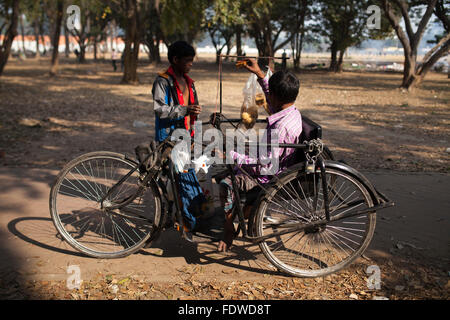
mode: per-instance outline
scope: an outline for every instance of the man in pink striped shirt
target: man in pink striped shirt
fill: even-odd
[[[277,140],[279,144],[288,143],[300,143],[299,139],[302,131],[302,119],[300,113],[294,104],[298,95],[300,83],[296,76],[292,73],[287,71],[279,71],[273,74],[271,78],[267,81],[264,74],[259,67],[255,59],[248,59],[246,69],[258,76],[258,81],[264,91],[269,107],[271,113],[267,120],[267,125],[265,133],[261,140],[266,143],[270,143],[273,134],[277,135]],[[230,151],[230,156],[252,176],[261,183],[265,183],[269,182],[272,175],[279,173],[288,167],[289,157],[296,149],[291,148],[268,148],[266,157],[260,156],[256,159],[248,155],[238,153],[234,151]],[[225,251],[229,249],[232,243],[234,234],[234,227],[232,219],[233,201],[232,183],[230,178],[226,178],[220,182],[220,195],[222,206],[224,207],[226,218],[224,239],[219,242],[218,251]],[[240,190],[248,194],[248,192],[257,186],[256,181],[241,173],[236,175],[236,182]],[[274,167],[273,161],[269,161],[269,163],[264,165],[254,165],[260,162],[266,162],[267,159],[277,159],[278,168]],[[252,204],[247,202],[243,212],[247,215],[250,211]]]

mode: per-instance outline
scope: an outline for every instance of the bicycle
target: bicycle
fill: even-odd
[[[257,245],[270,263],[280,271],[293,276],[306,277],[324,276],[342,270],[365,252],[374,234],[377,211],[395,204],[376,189],[361,173],[342,162],[335,161],[331,152],[321,141],[321,127],[303,116],[304,130],[299,144],[279,144],[279,148],[295,148],[294,164],[280,174],[273,176],[270,182],[259,187],[250,216],[246,222],[242,205],[235,205],[233,213],[238,222],[238,230],[243,240]],[[128,155],[104,151],[85,154],[69,162],[58,175],[50,193],[50,211],[53,223],[59,233],[71,246],[89,256],[99,258],[119,258],[127,256],[151,244],[167,225],[175,226],[185,238],[186,234],[176,186],[176,175],[170,153],[175,144],[170,137],[158,145],[152,143],[145,158],[139,161]],[[223,122],[235,123],[240,119],[227,119],[220,113],[213,113],[209,122],[205,123],[220,130]],[[241,196],[234,181],[234,165],[227,164],[225,173],[231,175],[236,203],[241,204]]]

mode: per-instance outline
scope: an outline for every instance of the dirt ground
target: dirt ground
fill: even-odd
[[[450,287],[450,199],[448,195],[450,188],[450,134],[449,81],[446,75],[430,73],[421,87],[412,93],[402,92],[398,87],[402,76],[397,73],[374,73],[348,72],[333,74],[322,71],[305,71],[300,73],[301,89],[296,104],[300,111],[323,126],[323,139],[337,157],[366,174],[374,184],[396,202],[396,206],[379,213],[375,236],[365,256],[348,268],[334,275],[317,279],[300,279],[287,277],[274,271],[256,247],[238,243],[230,254],[217,254],[214,243],[206,242],[195,245],[184,242],[174,231],[168,231],[150,248],[123,259],[113,260],[96,260],[81,255],[58,238],[48,213],[48,198],[50,187],[58,171],[71,159],[86,152],[102,150],[132,153],[135,145],[149,139],[154,127],[151,92],[151,85],[157,72],[164,69],[166,65],[148,65],[143,61],[139,68],[140,86],[120,85],[121,74],[112,72],[112,66],[106,62],[79,65],[70,60],[61,60],[60,76],[53,78],[48,77],[48,59],[19,61],[13,59],[8,64],[0,82],[0,221],[1,257],[0,298],[13,299],[324,299],[372,299],[378,297],[393,299],[448,299]],[[192,71],[204,110],[203,119],[218,108],[218,68],[209,60],[201,57]],[[223,108],[226,115],[237,118],[242,102],[242,89],[249,75],[244,71],[237,71],[231,63],[225,63],[223,78]],[[79,290],[66,289],[67,269],[71,265],[80,265],[83,283]],[[372,265],[380,266],[382,284],[380,290],[368,290],[367,285],[367,268]],[[133,124],[135,120],[147,123],[148,127],[136,128]]]

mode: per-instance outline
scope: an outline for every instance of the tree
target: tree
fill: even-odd
[[[412,90],[422,82],[425,76],[434,64],[443,56],[448,53],[450,46],[450,35],[449,31],[450,27],[448,16],[448,4],[446,5],[445,0],[414,1],[398,0],[382,0],[382,5],[386,16],[395,31],[397,36],[403,47],[404,51],[404,63],[403,78],[401,88]],[[446,33],[434,47],[427,52],[420,63],[417,63],[418,53],[418,49],[427,25],[432,17],[433,12],[443,25]],[[425,9],[415,31],[413,29],[413,24],[410,16],[412,8],[423,5]],[[400,24],[402,18],[405,26],[406,32]]]
[[[104,38],[105,29],[109,20],[111,10],[107,4],[99,0],[74,0],[73,4],[80,7],[80,18],[77,27],[70,29],[71,34],[74,36],[79,46],[80,50],[78,57],[78,61],[83,64],[86,60],[85,56],[86,54],[86,49],[92,41],[94,45],[94,57],[96,60],[96,55],[97,43]]]
[[[295,18],[298,23],[299,28],[295,28],[289,31],[292,35],[291,44],[293,55],[293,59],[294,69],[297,70],[300,68],[300,64],[301,54],[305,38],[306,30],[305,25],[305,21],[307,17],[310,13],[309,5],[311,4],[311,0],[298,0],[292,3],[295,7],[296,14]]]
[[[273,57],[277,50],[281,49],[291,42],[299,29],[301,25],[301,20],[297,19],[299,7],[297,1],[285,0],[274,1],[264,0],[247,0],[243,5],[245,9],[245,15],[248,28],[248,32],[255,42],[259,56]],[[273,59],[269,59],[269,64],[273,69]]]
[[[240,13],[240,2],[229,0],[215,0],[210,7],[206,10],[205,19],[202,27],[207,31],[216,50],[216,63],[219,64],[219,57],[226,45],[227,47],[227,55],[230,51],[232,46],[232,39],[238,29],[238,27],[243,25],[244,21]]]
[[[4,39],[0,44],[0,76],[3,72],[4,68],[7,63],[11,50],[12,43],[17,34],[17,30],[19,14],[19,0],[4,0],[0,2],[0,16],[2,19],[0,22],[0,35],[4,35]],[[5,29],[5,35],[3,33]]]
[[[143,25],[143,36],[142,41],[144,45],[148,48],[148,52],[149,58],[150,63],[154,62],[159,63],[161,62],[161,58],[160,54],[159,47],[160,42],[164,40],[164,35],[161,26],[161,16],[162,5],[161,1],[157,0],[148,0],[143,3],[143,19],[142,23]]]
[[[141,40],[139,15],[138,10],[138,5],[136,0],[123,0],[123,7],[125,15],[124,23],[125,25],[125,38],[124,61],[124,71],[121,83],[126,84],[135,84],[139,82],[137,71],[140,44]]]
[[[388,24],[381,20],[380,29],[371,29],[367,27],[369,16],[367,9],[374,3],[369,0],[320,0],[317,4],[315,11],[317,23],[315,25],[316,32],[327,39],[330,47],[331,54],[330,65],[329,67],[330,71],[339,72],[343,71],[343,60],[345,52],[349,47],[360,45],[364,40],[377,38],[378,39],[384,38],[392,32]]]
[[[55,76],[57,74],[59,61],[59,46],[61,31],[62,24],[64,12],[63,13],[64,5],[64,0],[57,0],[56,3],[49,4],[49,6],[52,6],[54,10],[50,9],[50,10],[53,14],[51,19],[53,26],[53,30],[51,38],[52,46],[52,52],[50,74],[51,76]]]
[[[161,17],[161,27],[164,34],[164,40],[167,45],[176,40],[184,40],[191,44],[196,40],[201,30],[201,26],[206,9],[208,5],[208,0],[198,0],[194,1],[190,0],[161,0],[162,6]]]
[[[249,34],[254,40],[260,56],[274,56],[275,52],[290,42],[291,38],[285,39],[281,42],[279,42],[280,36],[282,33],[287,31],[289,26],[292,24],[292,19],[289,23],[286,18],[289,16],[290,12],[288,8],[290,1],[281,0],[276,2],[265,0],[260,1],[250,1],[246,5],[247,11],[246,15],[249,29]],[[298,25],[294,25],[294,29],[298,29]]]

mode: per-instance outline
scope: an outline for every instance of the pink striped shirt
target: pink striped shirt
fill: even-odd
[[[273,150],[269,147],[267,151],[267,156],[263,155],[258,157],[261,162],[266,163],[269,158],[273,160],[267,164],[255,165],[259,160],[252,158],[248,155],[243,155],[233,151],[230,152],[230,156],[249,173],[253,176],[257,178],[260,183],[266,183],[270,181],[269,175],[277,174],[287,168],[287,158],[296,150],[293,148],[273,148]],[[266,131],[260,142],[270,144],[274,130],[278,135],[278,143],[299,143],[300,135],[302,131],[302,119],[299,110],[293,105],[289,107],[271,115],[267,119],[267,124]],[[258,80],[267,98],[269,90],[267,80],[263,79]],[[273,161],[278,161],[278,170],[273,172]],[[272,171],[270,174],[266,172]],[[268,107],[273,110],[271,106]]]

